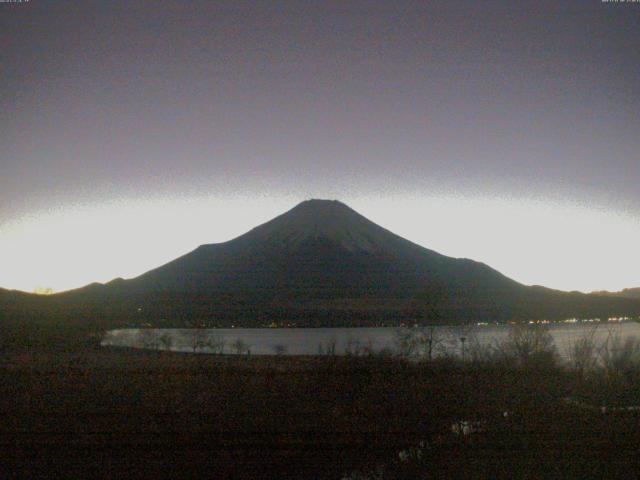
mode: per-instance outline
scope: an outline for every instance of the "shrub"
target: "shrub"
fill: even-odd
[[[394,346],[398,356],[405,359],[414,358],[423,358],[431,361],[437,355],[445,354],[447,350],[445,344],[447,338],[437,327],[432,326],[412,327],[401,327],[395,330]]]
[[[160,336],[159,341],[161,345],[162,345],[165,350],[170,351],[173,344],[173,340],[171,336],[168,332],[165,332]]]
[[[542,325],[518,324],[511,327],[505,340],[496,346],[497,351],[509,361],[520,367],[533,367],[538,368],[555,367],[557,363],[557,354],[553,339],[546,326]]]
[[[273,346],[273,350],[274,354],[278,356],[282,356],[286,354],[288,350],[287,346],[283,344],[277,344]]]
[[[600,360],[606,376],[610,379],[618,378],[625,375],[629,375],[640,368],[640,342],[637,337],[633,336],[627,337],[623,340],[619,335],[610,333],[600,349]]]
[[[577,373],[579,378],[583,378],[589,373],[593,372],[597,366],[598,354],[598,350],[595,339],[595,335],[596,329],[592,329],[588,334],[573,341],[567,350],[567,355],[569,367]]]
[[[238,338],[231,345],[234,352],[235,353],[239,355],[250,352],[249,351],[249,346],[242,339]]]

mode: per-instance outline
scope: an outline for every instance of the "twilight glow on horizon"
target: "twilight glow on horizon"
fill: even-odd
[[[567,290],[617,290],[640,286],[640,83],[640,5],[628,3],[525,1],[505,6],[504,2],[349,1],[336,3],[278,2],[181,2],[175,1],[33,2],[0,4],[0,74],[4,84],[0,104],[0,287],[30,291],[47,288],[59,291],[120,277],[132,278],[207,243],[225,242],[311,198],[336,198],[390,231],[442,254],[481,261],[519,282]]]

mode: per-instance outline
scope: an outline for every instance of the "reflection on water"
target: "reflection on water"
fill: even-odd
[[[106,346],[119,346],[188,352],[263,355],[335,355],[376,353],[386,350],[392,352],[398,352],[398,328],[311,328],[209,329],[122,329],[109,331],[102,344]],[[547,326],[559,355],[566,360],[572,347],[579,338],[591,337],[597,345],[614,336],[624,339],[633,336],[640,337],[640,324],[635,322],[592,324],[585,323],[569,324],[552,324]],[[475,326],[471,327],[435,327],[428,333],[438,340],[438,348],[434,348],[433,355],[453,354],[461,355],[464,347],[468,353],[474,348],[496,345],[507,337],[510,326]]]

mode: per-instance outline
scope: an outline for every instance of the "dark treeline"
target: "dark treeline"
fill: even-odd
[[[554,291],[538,287],[497,290],[430,287],[419,294],[405,297],[386,297],[380,293],[351,298],[343,292],[324,292],[323,296],[315,296],[310,292],[287,296],[265,291],[249,294],[227,294],[220,292],[143,292],[131,293],[112,286],[94,286],[89,288],[51,296],[39,296],[0,291],[0,312],[10,321],[28,321],[41,324],[85,326],[95,328],[112,328],[147,325],[162,327],[186,327],[204,325],[214,327],[261,327],[273,324],[277,326],[290,325],[300,327],[393,326],[405,323],[430,324],[457,324],[538,320],[563,320],[569,318],[602,318],[640,315],[640,300],[615,298]]]

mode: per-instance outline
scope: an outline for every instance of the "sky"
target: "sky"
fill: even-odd
[[[440,253],[482,261],[519,282],[569,290],[617,290],[640,285],[640,2],[572,1],[262,1],[32,0],[0,5],[0,288],[59,291],[117,277],[131,278],[204,244],[228,240],[310,198],[337,198],[387,229]]]

